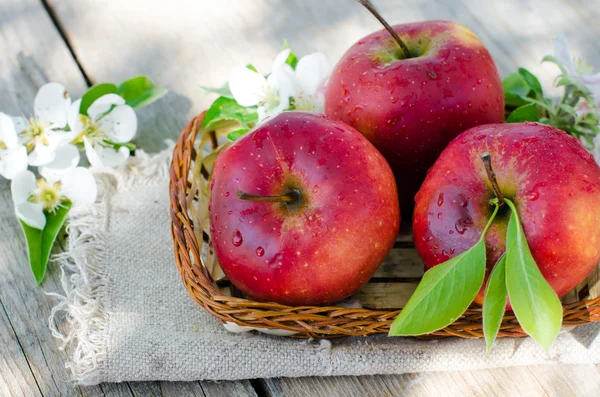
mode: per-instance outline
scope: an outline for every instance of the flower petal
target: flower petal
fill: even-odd
[[[120,165],[126,162],[129,156],[129,150],[125,147],[121,147],[118,151],[112,148],[103,147],[99,145],[93,147],[87,138],[84,138],[84,142],[86,153],[88,160],[93,167],[100,169],[115,167]]]
[[[11,117],[1,112],[0,113],[0,142],[3,142],[6,147],[10,148],[16,146],[18,143],[18,139],[16,131],[15,126]]]
[[[55,159],[46,165],[38,169],[39,173],[47,180],[54,181],[60,180],[64,174],[78,165],[80,160],[80,154],[78,148],[73,145],[64,145],[57,148]]]
[[[93,102],[90,106],[87,111],[88,114],[91,119],[96,120],[101,117],[104,113],[108,112],[113,106],[124,105],[125,103],[125,99],[119,95],[115,94],[107,94],[100,97]]]
[[[272,65],[271,73],[275,72],[278,69],[283,65],[284,65],[291,52],[290,48],[282,50],[277,56],[276,56]]]
[[[324,85],[331,72],[331,66],[323,53],[318,52],[302,57],[299,61],[296,68],[296,75],[297,81],[302,91],[309,95],[315,95],[320,87]]]
[[[266,80],[263,76],[245,67],[240,66],[232,69],[228,77],[229,87],[234,98],[240,105],[245,107],[254,106],[264,99],[265,93],[268,88]]]
[[[12,181],[11,186],[11,193],[13,202],[16,206],[24,202],[27,202],[30,196],[37,186],[35,175],[30,170],[26,170],[16,174]]]
[[[82,100],[79,99],[73,102],[69,108],[68,115],[68,124],[72,133],[76,136],[82,130],[83,126],[79,112],[81,105]]]
[[[135,135],[137,130],[137,118],[134,109],[128,105],[119,105],[98,121],[98,124],[103,133],[108,137],[110,141],[117,143],[123,143],[131,141]]]
[[[32,152],[29,154],[28,159],[29,165],[33,166],[37,166],[37,167],[45,165],[51,162],[55,159],[55,147],[52,147],[41,144],[37,144]]]
[[[67,124],[67,115],[71,100],[64,86],[57,83],[49,83],[42,86],[39,90],[34,100],[34,111],[36,118],[40,121],[45,122],[51,125],[55,128],[64,128]]]
[[[27,127],[28,126],[28,122],[26,118],[21,116],[10,116],[14,124],[17,134],[19,134],[24,131]]]
[[[38,229],[43,230],[45,226],[46,222],[46,218],[43,209],[43,203],[32,203],[27,201],[15,206],[15,210],[17,217],[29,226]]]
[[[564,34],[562,32],[553,39],[554,53],[555,58],[568,69],[569,74],[575,74],[575,70],[572,58],[569,49],[568,42]]]
[[[61,189],[62,194],[68,198],[73,204],[91,204],[96,201],[97,193],[97,187],[95,178],[91,171],[83,167],[77,167],[70,170],[63,175],[61,179],[62,184]]]
[[[28,166],[28,160],[27,151],[24,146],[14,146],[16,147],[9,148],[2,153],[0,157],[0,175],[7,179],[12,179],[19,173],[26,170]]]

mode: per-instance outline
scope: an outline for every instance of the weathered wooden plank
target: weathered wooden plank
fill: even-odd
[[[74,387],[64,366],[66,354],[58,349],[57,343],[51,336],[47,322],[53,302],[45,293],[60,291],[56,269],[52,270],[42,289],[37,286],[28,267],[25,244],[20,227],[14,218],[8,184],[3,179],[0,183],[0,251],[4,253],[0,258],[0,299],[37,383],[25,395],[40,393],[49,396],[81,396],[79,388]],[[41,3],[36,0],[3,0],[0,9],[0,47],[3,53],[0,59],[0,111],[14,115],[30,115],[34,96],[39,86],[50,80],[59,81],[66,85],[74,95],[81,95],[86,86],[77,66]],[[6,379],[0,378],[0,388],[4,387]]]
[[[7,396],[18,396],[41,395],[41,393],[23,352],[4,308],[0,302],[0,395]]]
[[[201,385],[206,397],[219,397],[223,396],[240,397],[258,397],[258,396],[250,381],[246,380],[241,381],[223,381],[217,382],[209,381],[201,382]]]
[[[129,385],[125,382],[121,383],[104,383],[97,386],[101,389],[105,396],[109,397],[132,397],[133,393],[131,390]]]
[[[418,283],[390,282],[384,282],[380,283],[368,283],[356,293],[353,297],[359,301],[364,308],[383,309],[391,309],[403,307],[416,289]]]
[[[199,382],[160,382],[161,388],[162,396],[167,397],[189,396],[192,397],[205,397],[203,390]]]

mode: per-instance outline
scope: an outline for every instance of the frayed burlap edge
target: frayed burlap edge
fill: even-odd
[[[98,184],[99,194],[96,204],[72,208],[68,216],[66,230],[68,237],[66,250],[54,256],[52,260],[58,262],[61,270],[61,282],[65,294],[49,293],[58,299],[58,303],[53,307],[49,320],[49,325],[52,335],[61,341],[61,349],[69,350],[69,359],[65,366],[71,371],[74,382],[83,385],[97,384],[106,379],[109,360],[108,354],[110,317],[110,302],[101,301],[103,289],[110,285],[107,262],[105,254],[106,240],[111,212],[111,197],[116,192],[131,190],[138,186],[164,182],[168,175],[172,152],[172,143],[168,142],[170,148],[152,157],[140,150],[125,165],[113,170],[93,170]]]

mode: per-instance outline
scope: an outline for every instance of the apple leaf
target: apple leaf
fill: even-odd
[[[531,91],[531,89],[520,74],[514,73],[508,76],[502,80],[502,84],[505,97],[505,106],[510,107],[520,107],[529,103],[522,98],[527,97]]]
[[[229,132],[227,136],[227,139],[233,142],[234,141],[238,139],[249,131],[249,129],[247,128],[242,128],[240,129],[239,129]]]
[[[219,122],[226,121],[236,121],[240,124],[237,130],[230,133],[231,137],[238,138],[253,127],[256,123],[258,119],[258,115],[255,107],[244,107],[238,104],[234,99],[223,97],[219,97],[206,112],[203,123],[203,128],[208,128],[215,127]]]
[[[489,227],[496,215],[498,208],[497,204],[495,210],[490,218],[477,243],[468,250],[427,271],[406,305],[392,324],[389,332],[389,336],[406,336],[427,334],[443,328],[452,323],[464,313],[476,296],[484,281],[486,260],[485,236]]]
[[[220,87],[216,88],[213,88],[204,86],[200,86],[201,89],[208,93],[214,93],[219,95],[219,96],[233,99],[233,96],[230,90],[228,82],[225,83],[225,84]]]
[[[512,212],[508,223],[506,243],[506,285],[511,305],[519,323],[525,332],[546,349],[550,348],[560,329],[562,322],[562,306],[558,297],[541,273],[532,255],[515,206],[510,200],[505,200]]]
[[[22,221],[20,222],[26,238],[28,250],[30,265],[38,285],[43,281],[46,271],[52,247],[64,223],[71,206],[71,202],[67,202],[53,213],[45,213],[46,219],[46,224],[43,230],[31,227]]]
[[[491,272],[485,294],[482,312],[483,316],[483,327],[486,344],[486,355],[490,352],[491,348],[500,328],[505,311],[508,295],[507,295],[505,271],[506,255],[503,254],[498,261]]]
[[[530,88],[531,88],[538,98],[543,98],[543,92],[542,87],[537,77],[530,72],[524,68],[519,68],[518,71],[519,74]]]
[[[136,76],[121,83],[117,89],[117,93],[125,99],[127,105],[131,106],[132,108],[136,108],[148,105],[164,96],[168,91],[163,87],[158,86],[150,79],[146,76],[140,75],[142,76]]]
[[[298,60],[297,56],[294,52],[290,51],[290,53],[285,62],[289,65],[295,70],[298,62]],[[283,46],[283,50],[289,49],[289,45],[287,41],[288,40],[284,40]]]
[[[117,92],[117,85],[110,83],[102,83],[94,86],[89,89],[82,97],[80,106],[79,113],[83,115],[87,115],[87,110],[95,100],[105,95]]]
[[[526,121],[539,121],[539,117],[538,108],[537,104],[533,103],[529,103],[519,107],[512,112],[506,120],[506,123],[518,123]]]

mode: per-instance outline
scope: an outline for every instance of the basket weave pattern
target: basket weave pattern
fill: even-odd
[[[293,337],[318,338],[331,338],[343,336],[361,336],[388,333],[391,323],[401,310],[373,310],[361,308],[347,308],[332,306],[323,307],[311,306],[293,307],[272,303],[263,303],[227,294],[218,284],[218,274],[222,275],[216,258],[209,245],[209,222],[208,201],[210,193],[209,180],[216,155],[228,145],[219,146],[219,142],[230,126],[224,125],[219,129],[210,131],[202,128],[203,112],[185,126],[174,149],[170,173],[170,206],[175,258],[185,287],[194,300],[211,314],[222,321],[248,327],[286,330],[296,332]],[[596,297],[564,305],[563,326],[576,326],[600,320],[600,298],[597,291],[600,287],[596,272],[583,287],[583,292]],[[466,338],[482,338],[483,334],[481,311],[476,307],[468,309],[455,323],[424,337],[433,338],[455,336]],[[519,337],[525,335],[512,312],[504,316],[498,337]]]

